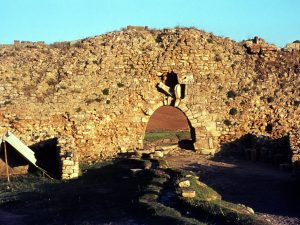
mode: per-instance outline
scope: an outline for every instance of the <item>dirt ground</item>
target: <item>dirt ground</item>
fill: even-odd
[[[182,168],[193,171],[198,174],[202,181],[212,187],[223,196],[223,199],[230,202],[243,204],[252,208],[259,215],[275,225],[300,225],[300,194],[299,190],[300,186],[293,178],[290,173],[281,171],[275,166],[259,162],[245,161],[241,159],[227,158],[211,159],[187,150],[177,151],[166,157],[170,167],[175,168]]]
[[[247,161],[230,157],[210,159],[188,150],[177,150],[166,156],[169,166],[173,168],[181,168],[193,171],[199,176],[201,181],[212,187],[223,196],[223,200],[243,204],[252,208],[261,217],[275,225],[300,225],[300,186],[288,172],[283,172],[273,165],[259,162]],[[0,225],[25,225],[25,216],[36,217],[37,221],[43,220],[43,216],[51,218],[57,217],[59,222],[66,221],[72,221],[63,224],[73,224],[72,220],[81,219],[81,215],[88,215],[100,220],[97,224],[124,225],[136,225],[141,224],[121,210],[123,206],[128,204],[127,197],[122,200],[122,196],[130,190],[128,181],[125,176],[116,177],[109,171],[104,171],[100,169],[93,169],[86,173],[79,179],[69,183],[49,182],[42,185],[40,191],[26,192],[18,201],[18,198],[6,207],[1,208],[0,213]],[[107,181],[103,182],[105,173]],[[62,224],[54,222],[50,224]],[[40,178],[33,178],[37,180]]]
[[[188,123],[187,117],[185,116],[183,112],[176,108],[171,106],[163,106],[154,112],[149,121],[147,127],[147,132],[159,130],[166,130],[173,131],[184,130],[188,130],[190,129]]]

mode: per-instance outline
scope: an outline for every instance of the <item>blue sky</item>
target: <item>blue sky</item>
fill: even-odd
[[[156,28],[161,28],[179,26],[194,26],[217,35],[231,38],[238,41],[258,35],[267,41],[282,47],[287,43],[300,39],[300,0],[177,0],[0,0],[0,43],[5,44],[13,43],[14,40],[43,41],[49,43],[57,41],[73,40],[96,35],[119,29],[128,25],[141,25]]]

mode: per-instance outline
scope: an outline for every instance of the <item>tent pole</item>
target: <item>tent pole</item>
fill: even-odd
[[[4,140],[4,150],[5,158],[6,168],[7,180],[10,184],[9,170],[8,165],[7,150],[6,146],[6,142]]]

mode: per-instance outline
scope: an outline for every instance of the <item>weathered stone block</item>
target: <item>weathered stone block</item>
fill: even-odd
[[[196,196],[196,192],[192,190],[182,190],[182,197],[187,198],[194,198]]]
[[[62,162],[63,166],[74,166],[75,162],[74,164],[74,161],[70,160],[63,160]]]
[[[179,181],[178,186],[181,188],[190,187],[190,181],[189,180],[185,180],[180,182]]]

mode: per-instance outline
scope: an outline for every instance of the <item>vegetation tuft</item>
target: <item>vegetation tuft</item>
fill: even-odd
[[[232,115],[232,116],[237,114],[238,112],[236,108],[232,108],[229,110],[229,114]]]
[[[215,191],[211,188],[198,180],[195,176],[191,175],[187,176],[185,172],[180,171],[176,171],[175,174],[176,179],[173,180],[173,184],[176,188],[178,207],[182,210],[189,211],[191,216],[199,220],[205,221],[209,221],[212,223],[220,224],[241,225],[265,225],[270,224],[260,219],[255,215],[251,213],[250,209],[242,205],[235,204],[221,200],[221,196]],[[183,180],[190,180],[190,186],[186,189],[192,190],[196,192],[196,196],[193,198],[186,198],[181,196],[182,189],[178,187],[178,183]]]
[[[109,88],[106,88],[102,90],[103,95],[109,95]]]
[[[181,140],[186,139],[190,139],[191,137],[190,131],[155,131],[153,132],[147,132],[146,131],[144,140],[147,141],[154,141],[156,140],[170,138],[170,139],[177,138]]]
[[[227,98],[228,98],[231,99],[229,98],[233,99],[237,96],[236,92],[232,90],[231,90],[227,92]]]

